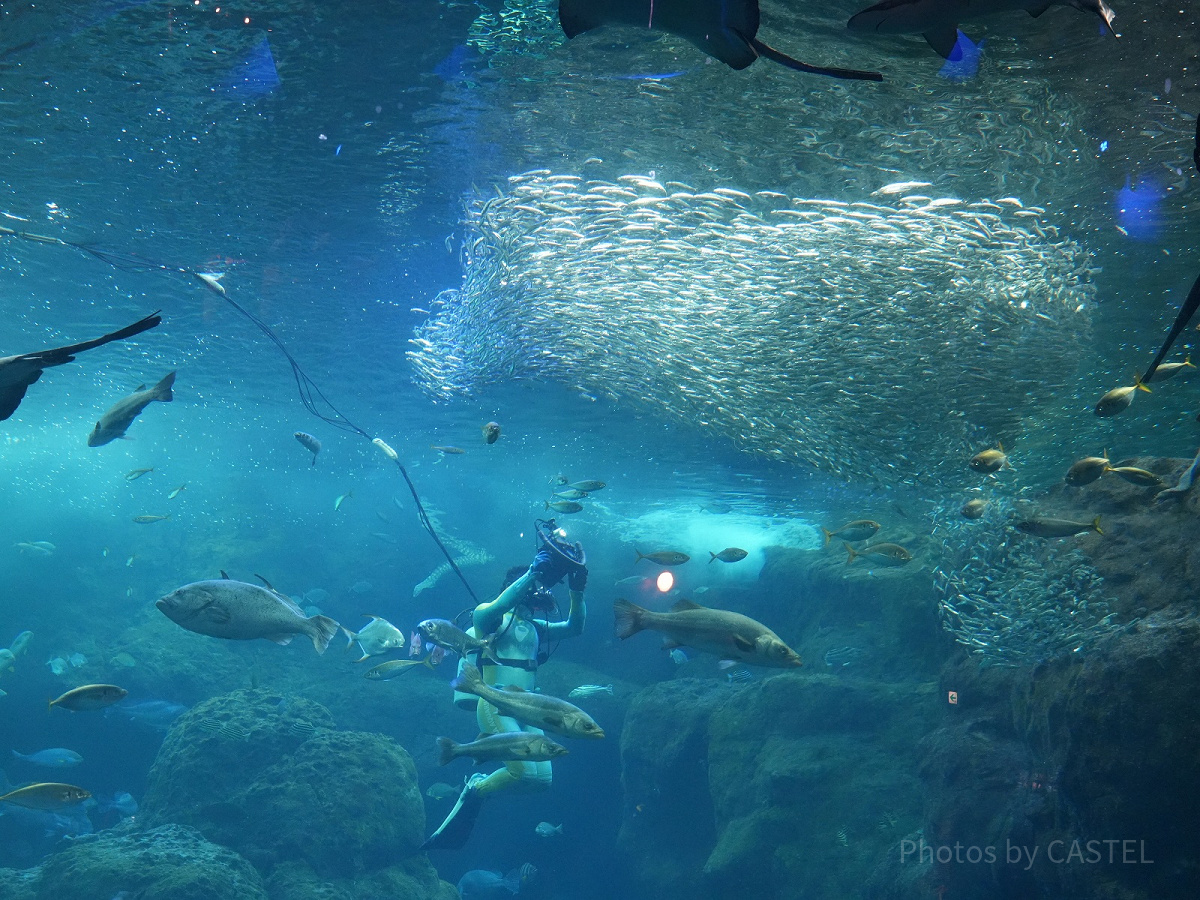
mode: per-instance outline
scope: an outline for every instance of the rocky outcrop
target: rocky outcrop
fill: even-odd
[[[916,746],[938,712],[933,685],[888,685],[833,676],[787,673],[744,687],[684,680],[658,685],[635,698],[621,742],[628,805],[620,843],[633,856],[646,892],[669,898],[718,898],[742,894],[783,898],[852,895],[861,886],[862,875],[880,864],[921,821]],[[661,828],[664,821],[688,822],[687,836]]]
[[[60,900],[65,897],[93,898],[136,897],[140,900],[269,900],[261,876],[247,861],[231,850],[209,842],[196,829],[175,825],[169,825],[129,835],[111,831],[79,838],[67,849],[48,858],[37,874],[35,900]]]
[[[375,879],[402,886],[402,895],[415,898],[439,898],[447,888],[418,849],[425,836],[425,815],[413,761],[407,752],[390,738],[377,734],[337,731],[327,710],[311,702],[258,691],[238,691],[198,705],[179,719],[165,739],[151,773],[143,810],[148,823],[179,822],[192,826],[212,840],[235,849],[268,876],[273,893],[299,898],[323,885],[341,884],[355,896],[364,896],[360,881]]]

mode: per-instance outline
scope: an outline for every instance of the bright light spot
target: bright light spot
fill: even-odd
[[[656,580],[657,589],[662,593],[666,593],[670,591],[674,585],[674,575],[669,571],[663,571],[658,576]]]

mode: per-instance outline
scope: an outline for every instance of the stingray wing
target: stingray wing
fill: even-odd
[[[748,42],[757,32],[759,21],[758,0],[559,0],[559,19],[565,35],[570,38],[605,25],[621,25],[661,30],[682,37],[709,55],[736,69],[744,69],[757,59],[757,55]]]

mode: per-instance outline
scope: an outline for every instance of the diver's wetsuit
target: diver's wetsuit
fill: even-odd
[[[525,665],[497,665],[484,658],[481,672],[485,682],[494,686],[514,685],[529,691],[536,690],[536,672],[540,642],[575,636],[583,632],[586,610],[583,592],[570,591],[570,612],[564,621],[552,622],[530,616],[522,601],[534,587],[534,575],[530,570],[517,579],[494,600],[476,606],[473,618],[476,635],[498,634],[492,650],[499,659]],[[483,795],[510,788],[532,791],[548,789],[552,780],[552,767],[549,761],[536,762],[513,759],[474,786]],[[544,733],[539,729],[500,714],[496,707],[480,698],[477,704],[477,717],[481,733],[496,733],[522,731]]]
[[[541,642],[578,635],[584,630],[586,609],[583,591],[569,590],[570,610],[566,620],[555,622],[533,617],[525,603],[536,588],[536,577],[532,567],[503,590],[495,600],[481,604],[474,609],[472,631],[477,635],[498,634],[492,646],[500,665],[489,659],[482,660],[481,672],[485,682],[497,686],[515,685],[529,691],[536,690],[536,672]],[[421,849],[456,849],[463,846],[469,836],[484,796],[505,789],[536,791],[548,789],[552,781],[551,763],[512,760],[486,777],[473,776],[445,820],[423,845]],[[501,715],[494,705],[472,695],[457,694],[456,705],[474,701],[480,730],[486,733],[525,731],[543,733],[540,729],[520,723],[512,717]]]

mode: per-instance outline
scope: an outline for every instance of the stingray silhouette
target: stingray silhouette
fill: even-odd
[[[881,73],[812,65],[799,61],[767,45],[756,38],[760,21],[759,0],[559,0],[559,20],[565,34],[570,38],[606,25],[622,25],[660,30],[682,37],[709,55],[736,70],[745,69],[761,56],[798,71],[846,79],[882,81]]]

